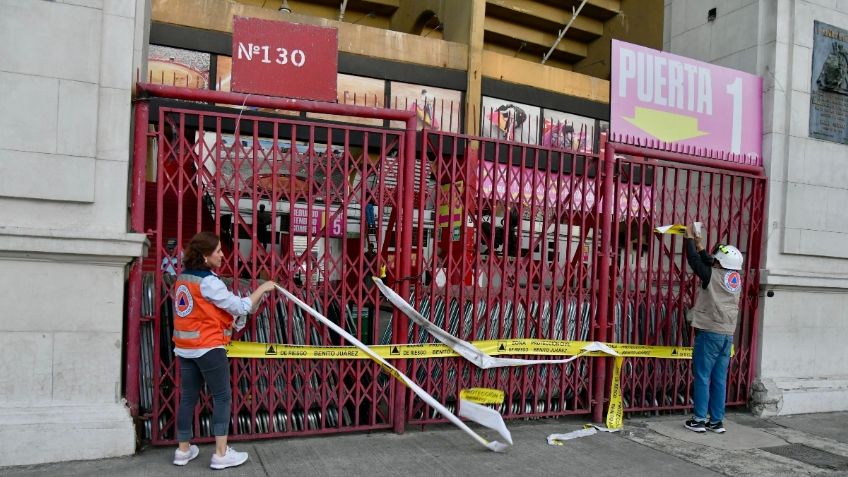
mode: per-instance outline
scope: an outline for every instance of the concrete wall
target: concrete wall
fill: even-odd
[[[621,14],[605,22],[603,35],[588,46],[588,54],[587,58],[575,64],[573,70],[574,72],[608,80],[611,72],[611,52],[610,43],[612,39],[616,39],[656,49],[662,49],[664,19],[659,13],[663,8],[663,0],[641,0],[637,1],[621,1]]]
[[[230,2],[210,2],[206,0],[181,0],[177,3],[163,0],[152,0],[152,21],[215,31],[232,32],[232,16],[241,16],[316,25],[338,29],[338,43],[339,51],[389,60],[464,70],[467,64],[467,45],[439,40],[371,27],[293,13],[285,14],[270,9]]]
[[[763,151],[769,182],[767,241],[761,305],[761,345],[756,398],[760,412],[785,414],[848,409],[848,349],[843,344],[848,338],[848,249],[845,245],[848,235],[848,171],[843,163],[848,155],[848,146],[809,138],[809,116],[813,27],[815,19],[848,30],[848,3],[823,0],[727,0],[704,4],[700,1],[666,0],[665,50],[760,75],[764,78],[763,119]],[[707,22],[707,9],[717,7],[717,19]],[[766,296],[765,291],[774,291],[774,297]]]
[[[0,288],[5,296],[0,322],[0,466],[125,455],[135,451],[135,435],[131,418],[121,400],[122,350],[125,272],[127,261],[143,252],[143,235],[127,233],[128,172],[130,161],[131,90],[135,66],[144,55],[148,5],[144,0],[0,0],[0,109]]]

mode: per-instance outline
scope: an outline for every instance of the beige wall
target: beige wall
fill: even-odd
[[[621,14],[605,23],[603,36],[589,45],[587,58],[575,64],[573,71],[595,77],[608,79],[610,75],[611,48],[610,43],[613,38],[659,50],[663,49],[663,22],[664,0],[626,0],[621,2]]]
[[[589,76],[520,59],[490,51],[484,51],[483,68],[483,75],[494,79],[538,88],[566,95],[578,97],[597,102],[609,103],[609,81]]]
[[[420,64],[430,66],[464,70],[466,63],[467,47],[462,44],[437,40],[393,31],[310,16],[282,13],[261,7],[228,2],[210,2],[206,0],[181,0],[177,2],[170,0],[153,0],[152,21],[222,32],[232,32],[232,16],[241,16],[324,26],[339,29],[339,51],[394,61]]]
[[[207,0],[153,0],[152,17],[153,21],[209,30],[227,32],[232,31],[232,16],[236,15],[321,25],[337,28],[339,32],[339,51],[376,58],[458,70],[466,70],[468,61],[467,31],[463,32],[465,39],[458,33],[454,35],[447,25],[460,23],[455,16],[470,15],[470,10],[459,5],[466,2],[447,2],[439,0],[429,0],[425,7],[409,8],[403,1],[396,15],[398,28],[411,28],[421,11],[432,8],[441,17],[451,16],[445,27],[445,38],[454,38],[458,41],[446,41],[377,28],[294,14],[284,14],[270,9],[230,2],[211,2]],[[492,51],[483,50],[483,76],[604,103],[609,102],[608,81],[527,60],[512,57]],[[663,32],[659,29],[659,44]]]

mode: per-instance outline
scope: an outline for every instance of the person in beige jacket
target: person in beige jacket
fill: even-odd
[[[726,430],[723,423],[725,408],[727,373],[730,358],[731,348],[739,314],[739,301],[743,286],[741,272],[743,261],[743,254],[733,245],[717,244],[711,256],[704,250],[700,236],[693,233],[693,226],[687,226],[684,243],[684,250],[690,267],[702,281],[695,303],[686,317],[696,333],[692,364],[694,379],[693,398],[694,402],[693,417],[685,422],[685,427],[699,433],[710,431],[723,434]]]

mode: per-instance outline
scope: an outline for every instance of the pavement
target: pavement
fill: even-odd
[[[7,476],[190,476],[216,474],[230,476],[407,476],[478,475],[495,477],[533,475],[649,476],[848,476],[848,412],[758,418],[743,410],[728,412],[725,421],[727,434],[697,434],[683,428],[683,414],[626,418],[622,431],[615,433],[600,432],[553,446],[547,444],[547,435],[581,429],[586,420],[578,417],[507,422],[515,444],[503,454],[496,454],[481,447],[451,424],[411,428],[399,435],[388,431],[279,439],[233,443],[235,449],[249,452],[250,458],[243,466],[214,472],[207,466],[214,447],[202,444],[200,456],[183,468],[172,465],[174,447],[148,447],[130,457],[0,468],[0,475]]]

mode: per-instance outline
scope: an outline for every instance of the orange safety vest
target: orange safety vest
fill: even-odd
[[[229,312],[218,307],[202,296],[200,289],[200,284],[203,278],[213,274],[209,271],[193,270],[187,270],[179,275],[174,284],[174,310],[175,314],[173,340],[177,348],[189,349],[212,348],[229,344],[231,340],[233,317]]]

